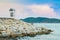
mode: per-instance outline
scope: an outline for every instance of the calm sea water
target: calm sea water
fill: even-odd
[[[28,36],[21,38],[16,38],[19,40],[60,40],[60,23],[36,23],[33,25],[40,27],[40,26],[43,27],[54,30],[55,31],[50,34],[46,35],[37,35],[34,37],[26,37]]]

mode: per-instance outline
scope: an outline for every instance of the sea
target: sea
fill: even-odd
[[[37,27],[42,27],[47,28],[53,30],[53,32],[47,35],[43,34],[45,35],[37,35],[34,37],[24,36],[26,37],[21,37],[19,38],[18,36],[17,40],[60,40],[60,23],[34,23],[33,25]]]

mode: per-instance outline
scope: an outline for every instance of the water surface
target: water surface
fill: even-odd
[[[60,40],[60,23],[35,23],[34,26],[39,27],[43,27],[54,30],[55,31],[50,34],[46,35],[38,35],[34,37],[28,37],[30,36],[26,37],[28,36],[21,38],[16,38],[19,40]]]

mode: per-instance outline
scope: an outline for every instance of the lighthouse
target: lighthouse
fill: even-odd
[[[10,15],[10,17],[13,18],[15,17],[15,9],[11,8],[9,9]]]

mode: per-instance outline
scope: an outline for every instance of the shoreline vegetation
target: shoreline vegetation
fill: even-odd
[[[49,33],[53,32],[53,30],[42,27],[35,27],[35,26],[28,23],[24,22],[21,20],[16,19],[12,18],[0,18],[0,40],[9,40],[11,38],[15,40],[15,38],[20,37],[28,36],[33,37],[37,35],[47,34],[51,34]]]

